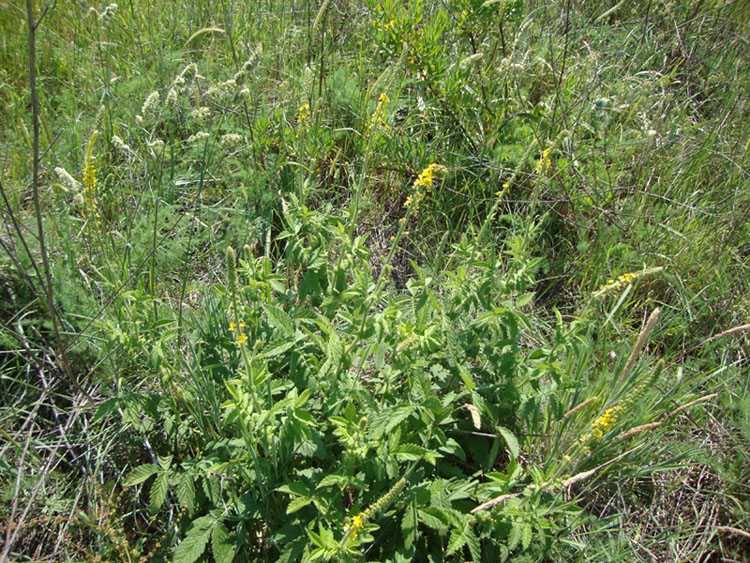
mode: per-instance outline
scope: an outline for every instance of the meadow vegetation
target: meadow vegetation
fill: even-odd
[[[543,2],[534,0],[325,0],[50,2],[0,3],[0,216],[0,561],[519,561],[748,561],[750,533],[750,6],[742,0]]]

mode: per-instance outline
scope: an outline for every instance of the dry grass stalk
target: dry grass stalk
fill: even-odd
[[[697,399],[691,402],[681,406],[667,414],[664,418],[669,418],[695,405],[712,399],[717,397],[718,393],[713,393]]]
[[[626,380],[646,342],[649,334],[660,314],[661,310],[660,308],[656,308],[649,317],[636,342],[635,346],[628,359],[618,382],[621,384]]]
[[[582,410],[587,406],[597,400],[597,396],[593,396],[579,404],[575,407],[571,409],[562,416],[565,420],[570,418]]]
[[[615,441],[620,441],[641,433],[647,431],[651,430],[660,426],[663,422],[654,422],[652,423],[646,424],[632,428],[629,430],[619,435],[615,439]]]

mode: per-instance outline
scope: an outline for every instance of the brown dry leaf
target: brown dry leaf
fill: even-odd
[[[481,419],[478,408],[472,404],[467,404],[463,406],[470,412],[472,420],[474,426],[477,430],[481,429]]]

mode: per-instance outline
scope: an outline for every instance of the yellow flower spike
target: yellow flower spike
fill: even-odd
[[[542,174],[547,172],[551,164],[551,159],[549,158],[550,148],[545,148],[542,154],[535,171],[538,174]]]
[[[385,108],[390,101],[389,96],[384,92],[379,96],[376,108],[372,115],[368,124],[368,128],[380,128],[386,132],[389,128],[384,116]]]
[[[298,110],[297,123],[303,130],[307,129],[311,114],[311,109],[309,103],[305,103],[300,106]]]

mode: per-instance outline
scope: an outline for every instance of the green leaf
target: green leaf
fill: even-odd
[[[98,407],[96,412],[93,418],[92,422],[95,422],[103,418],[110,416],[117,409],[120,399],[117,397],[111,398],[105,401]]]
[[[473,561],[481,561],[481,546],[480,541],[473,529],[468,525],[464,531],[464,538],[465,536]]]
[[[212,515],[205,515],[192,522],[191,526],[182,542],[174,549],[173,563],[193,563],[199,559],[205,551],[205,547],[209,540],[215,520]]]
[[[514,522],[508,537],[508,549],[513,550],[517,547],[521,540],[522,531],[522,527],[520,523]]]
[[[447,530],[449,527],[449,522],[447,518],[439,508],[427,506],[429,507],[418,508],[418,513],[419,521],[429,527],[441,531]]]
[[[474,384],[471,373],[464,365],[458,363],[457,367],[459,372],[459,375],[469,391],[474,389]]]
[[[522,546],[524,550],[528,549],[531,543],[532,537],[532,529],[531,525],[527,523],[523,526],[522,537]]]
[[[264,304],[263,307],[270,320],[274,327],[281,331],[285,336],[289,337],[293,336],[294,330],[294,325],[292,320],[287,313],[280,308],[270,304]]]
[[[213,529],[211,537],[211,548],[213,553],[214,559],[216,563],[230,563],[233,561],[236,549],[236,541],[222,522],[218,522]]]
[[[277,487],[274,491],[286,493],[299,496],[304,496],[306,497],[311,496],[311,491],[308,487],[303,484],[299,482],[293,482]]]
[[[334,485],[336,485],[342,488],[346,487],[349,483],[349,478],[341,475],[329,474],[323,478],[316,488],[317,489]]]
[[[450,555],[463,547],[466,543],[466,538],[462,532],[458,529],[454,529],[451,534],[450,539],[448,543],[446,555]]]
[[[184,473],[179,476],[177,484],[177,497],[181,505],[187,507],[190,512],[194,511],[195,505],[195,486],[191,473]]]
[[[299,497],[293,499],[289,504],[286,511],[287,514],[290,514],[299,510],[313,501],[313,497]]]
[[[164,471],[158,475],[151,488],[150,495],[150,508],[151,514],[156,514],[164,504],[168,490],[169,482],[169,476],[168,472]]]
[[[402,520],[402,533],[404,540],[404,544],[407,549],[409,549],[417,539],[417,511],[416,504],[413,500],[407,507]]]
[[[335,368],[340,365],[344,353],[344,349],[338,335],[333,328],[329,334],[329,338],[327,346],[327,354]]]
[[[427,451],[425,448],[424,448],[415,444],[404,443],[406,444],[401,444],[392,450],[391,453],[402,459],[412,461],[422,459]]]
[[[159,471],[159,466],[152,464],[145,464],[135,468],[125,481],[125,486],[134,486],[143,482]]]
[[[173,457],[174,456],[158,456],[158,461],[159,465],[164,471],[168,471],[170,469]]]
[[[520,446],[517,438],[513,435],[511,431],[506,428],[502,426],[497,426],[498,433],[502,436],[506,443],[513,459],[517,458],[520,452]]]

